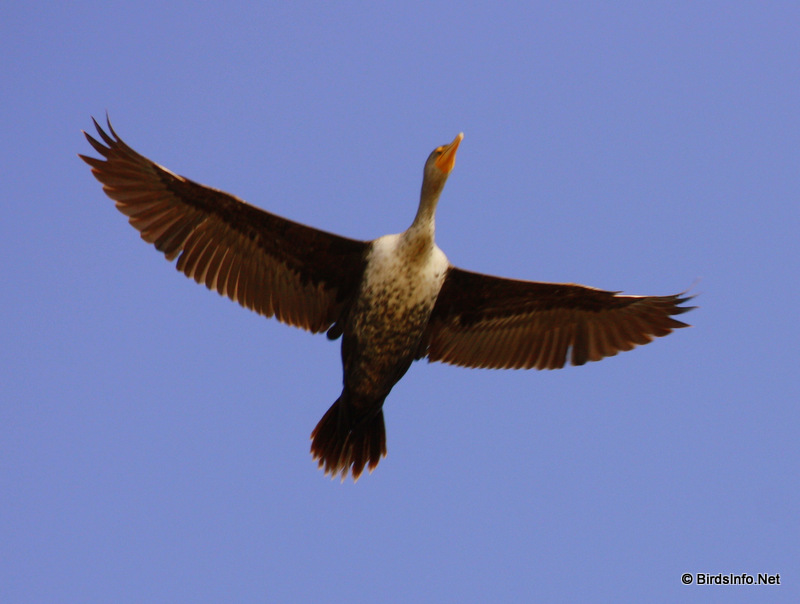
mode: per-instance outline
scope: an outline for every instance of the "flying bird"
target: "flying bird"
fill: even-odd
[[[672,317],[693,309],[682,304],[691,298],[682,294],[663,296],[632,296],[569,283],[547,283],[500,278],[454,267],[434,241],[435,213],[444,185],[453,169],[463,134],[432,152],[425,163],[418,212],[407,230],[368,241],[355,240],[326,232],[269,213],[220,190],[213,189],[176,174],[134,151],[117,135],[108,119],[108,134],[93,120],[101,141],[83,133],[102,159],[81,155],[112,200],[145,241],[152,244],[186,276],[260,314],[315,333],[326,332],[331,341],[342,336],[343,390],[312,432],[311,454],[326,475],[358,478],[366,467],[371,472],[387,452],[382,404],[415,360],[424,359],[475,368],[519,368],[554,369],[603,359],[688,325]]]

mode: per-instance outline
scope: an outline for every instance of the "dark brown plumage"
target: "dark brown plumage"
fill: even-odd
[[[449,145],[437,148],[426,161],[420,204],[416,218],[407,231],[368,242],[349,239],[308,227],[256,208],[228,194],[174,174],[126,146],[108,122],[109,135],[95,122],[101,142],[84,133],[102,159],[80,155],[132,226],[189,277],[259,313],[315,333],[327,330],[331,340],[343,335],[344,389],[312,433],[312,453],[326,473],[359,476],[365,467],[372,471],[386,452],[382,403],[413,361],[421,358],[469,367],[554,369],[598,360],[648,342],[686,324],[672,317],[689,310],[686,296],[629,296],[572,284],[541,283],[506,279],[465,271],[451,266],[434,242],[434,215],[440,194],[453,167],[462,134]]]

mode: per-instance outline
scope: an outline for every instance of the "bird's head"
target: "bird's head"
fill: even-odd
[[[429,156],[426,162],[425,166],[423,182],[423,191],[427,190],[431,194],[438,195],[441,191],[447,178],[455,166],[456,153],[459,146],[464,137],[463,133],[459,133],[451,143],[437,147]]]
[[[456,154],[458,148],[465,135],[460,132],[451,143],[437,147],[430,155],[426,163],[426,169],[434,169],[439,171],[442,175],[447,176],[452,170],[455,164]]]

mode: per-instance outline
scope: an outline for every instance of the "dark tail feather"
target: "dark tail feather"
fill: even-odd
[[[386,455],[386,442],[384,421],[382,409],[365,416],[354,414],[354,410],[343,394],[329,409],[318,423],[311,435],[312,442],[311,451],[313,458],[318,461],[318,466],[333,477],[340,473],[343,482],[350,470],[355,482],[367,466],[370,473],[377,466],[381,458]]]

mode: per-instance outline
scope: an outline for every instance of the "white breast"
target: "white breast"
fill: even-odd
[[[444,253],[435,245],[424,254],[414,249],[414,244],[409,242],[400,235],[395,234],[382,237],[374,241],[365,272],[362,293],[369,298],[380,298],[383,304],[396,310],[417,308],[421,305],[432,304],[441,288],[449,263]]]

